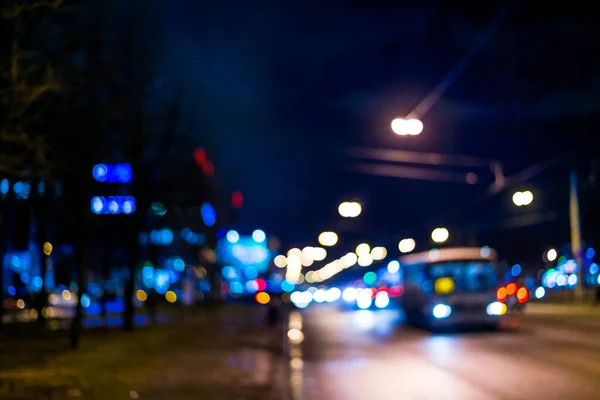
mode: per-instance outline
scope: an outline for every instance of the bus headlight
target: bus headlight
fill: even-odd
[[[507,306],[503,303],[499,302],[493,302],[488,305],[486,309],[486,313],[491,316],[500,316],[505,314],[507,310]]]
[[[452,310],[450,306],[445,304],[436,304],[438,305],[434,306],[432,312],[434,317],[438,319],[442,319],[446,318],[450,316],[452,312]]]

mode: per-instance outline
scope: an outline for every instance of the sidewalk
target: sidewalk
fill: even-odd
[[[189,318],[177,325],[142,328],[130,333],[115,331],[100,333],[86,333],[82,342],[82,348],[76,351],[67,351],[56,344],[56,339],[19,340],[0,344],[0,399],[74,399],[170,399],[184,400],[191,399],[280,399],[284,381],[278,370],[282,359],[282,329],[269,329],[262,324],[261,310],[249,309],[232,312],[226,310]]]
[[[528,303],[525,309],[525,313],[531,315],[568,315],[591,316],[600,316],[600,306],[573,304],[540,303]]]

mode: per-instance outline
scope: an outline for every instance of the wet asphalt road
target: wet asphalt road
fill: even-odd
[[[301,325],[303,340],[291,348],[292,359],[290,364],[291,398],[315,400],[322,399],[366,400],[409,399],[479,400],[512,399],[600,399],[600,314],[584,316],[552,315],[528,315],[513,321],[513,328],[495,332],[467,332],[448,334],[436,334],[405,326],[401,311],[394,310],[372,311],[345,311],[329,306],[306,309],[302,314],[292,314],[290,324]]]

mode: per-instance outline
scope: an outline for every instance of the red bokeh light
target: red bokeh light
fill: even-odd
[[[204,174],[211,176],[214,174],[214,165],[208,158],[204,149],[200,148],[194,149],[194,160],[197,166],[201,168]]]
[[[234,191],[231,196],[231,203],[234,208],[241,208],[243,205],[243,197],[242,193],[238,191]]]
[[[204,167],[202,168],[205,174],[211,176],[214,174],[214,165],[212,162],[208,161],[204,164]]]
[[[256,286],[257,284],[257,289],[258,291],[262,291],[266,290],[267,284],[265,280],[260,278],[259,278],[255,280]]]
[[[404,287],[400,285],[396,286],[393,286],[389,289],[388,293],[391,298],[402,296],[404,292]]]
[[[205,163],[207,159],[205,150],[201,148],[197,148],[194,152],[194,159],[197,165],[201,167]]]

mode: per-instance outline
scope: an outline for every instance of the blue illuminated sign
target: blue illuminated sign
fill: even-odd
[[[91,199],[90,208],[94,214],[132,214],[136,208],[136,200],[131,196],[112,196],[108,197],[96,196]]]
[[[132,168],[130,164],[123,163],[119,164],[98,164],[93,167],[92,171],[92,175],[95,180],[99,182],[115,183],[119,183],[124,184],[131,182],[132,178]]]
[[[244,274],[250,279],[247,275],[253,276],[257,273],[265,273],[268,269],[271,254],[265,243],[257,243],[252,237],[236,236],[237,241],[233,243],[226,238],[219,240],[217,248],[219,261],[225,265],[241,266],[244,270]]]

